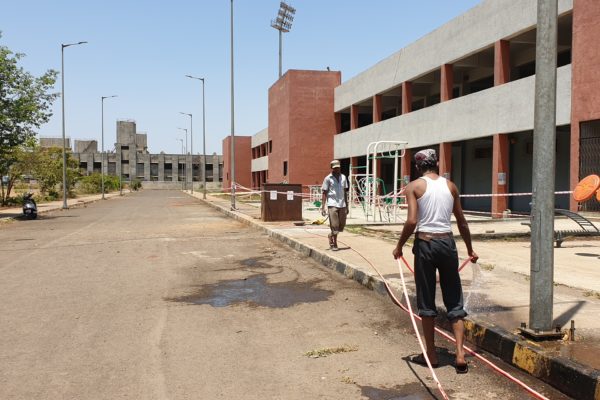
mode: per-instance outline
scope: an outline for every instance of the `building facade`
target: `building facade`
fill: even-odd
[[[455,181],[463,194],[499,194],[532,192],[532,166],[537,6],[535,0],[487,0],[341,85],[335,89],[335,110],[337,122],[334,150],[335,157],[352,160],[354,165],[364,165],[367,144],[376,140],[403,140],[408,142],[408,151],[401,164],[401,176],[413,179],[417,176],[410,156],[423,147],[433,147],[439,151],[441,173]],[[580,179],[590,173],[600,173],[599,157],[600,127],[600,73],[597,67],[600,32],[596,22],[600,16],[600,5],[595,0],[559,0],[557,57],[556,164],[556,191],[569,191]],[[507,209],[528,212],[531,196],[466,197],[463,202],[465,209],[491,212],[495,217]],[[556,208],[578,208],[569,195],[556,195]],[[381,177],[386,181],[394,174],[382,159]],[[582,205],[588,209],[599,209],[596,200]]]
[[[114,146],[114,150],[106,151],[103,164],[102,152],[98,152],[98,143],[94,140],[89,141],[75,140],[73,156],[78,160],[81,171],[85,174],[100,173],[104,164],[104,174],[108,175],[121,176],[124,181],[135,179],[142,180],[144,188],[181,188],[184,182],[187,182],[187,187],[191,189],[192,181],[195,189],[200,189],[205,175],[208,189],[215,189],[221,187],[223,168],[223,157],[217,154],[207,155],[205,165],[203,156],[187,154],[149,154],[147,144],[147,134],[137,132],[135,120],[118,120],[117,125],[117,141]],[[42,138],[39,144],[46,147],[57,146],[57,139],[51,138]],[[62,147],[62,138],[59,145]]]
[[[438,151],[441,174],[453,180],[465,196],[461,200],[465,209],[500,216],[506,211],[529,213],[532,196],[536,48],[537,0],[484,0],[480,4],[343,83],[339,72],[321,71],[289,71],[269,89],[269,126],[251,137],[251,162],[244,164],[251,174],[253,188],[266,183],[286,182],[312,185],[320,183],[332,158],[340,159],[343,171],[348,174],[350,165],[364,170],[367,162],[367,145],[377,141],[403,141],[409,143],[397,171],[402,184],[418,177],[411,155],[422,148],[431,147]],[[600,40],[600,5],[597,0],[558,0],[556,147],[555,184],[557,191],[571,191],[579,180],[590,174],[600,174],[600,77],[598,44]],[[600,203],[595,199],[578,205],[569,194],[556,194],[556,208],[600,210]],[[382,157],[377,160],[377,174],[389,188],[394,186],[394,159]],[[519,193],[527,195],[505,196]]]

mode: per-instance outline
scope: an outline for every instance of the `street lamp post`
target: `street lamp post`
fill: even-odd
[[[231,131],[230,164],[231,188],[231,210],[236,210],[235,193],[235,148],[234,141],[235,137],[234,110],[234,44],[233,25],[234,21],[233,14],[233,0],[231,0],[230,13],[230,21],[231,35],[230,39],[231,61]]]
[[[184,160],[187,158],[188,146],[188,138],[187,140],[188,129],[186,128],[182,128],[178,127],[177,129],[185,131],[185,151],[183,152],[184,158]],[[185,190],[187,190],[187,185],[186,162],[184,161],[184,174]]]
[[[183,139],[179,138],[177,139],[176,140],[176,141],[180,141],[181,143],[181,153],[184,154],[184,148]]]
[[[113,98],[118,96],[116,94],[111,96],[101,96],[101,117],[102,121],[101,125],[102,129],[101,138],[101,181],[102,199],[105,200],[104,179],[105,158],[104,143],[104,100],[108,98]]]
[[[190,118],[190,144],[191,164],[191,192],[193,195],[193,117],[191,113],[188,113],[180,112],[180,114],[189,116]],[[187,163],[187,153],[186,155],[186,165]],[[187,177],[187,172],[186,174],[186,179]]]
[[[186,77],[199,80],[202,82],[202,108],[203,130],[203,169],[202,173],[203,177],[203,199],[206,199],[206,195],[207,191],[206,186],[206,145],[205,136],[206,138],[205,131],[205,79],[196,77],[190,75],[186,75]]]
[[[290,6],[282,1],[280,4],[280,8],[278,12],[276,19],[271,21],[271,27],[279,31],[279,79],[282,75],[282,33],[290,31],[296,10],[296,9]]]
[[[64,49],[68,47],[77,45],[86,44],[86,41],[81,41],[81,42],[66,44],[61,44],[61,85],[62,119],[62,128],[63,150],[63,204],[62,209],[68,209],[67,200],[67,169],[66,164],[67,160],[66,151],[65,121],[65,104],[64,81]]]

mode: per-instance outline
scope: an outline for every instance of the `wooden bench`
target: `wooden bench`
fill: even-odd
[[[560,248],[565,238],[570,237],[589,237],[600,236],[600,230],[589,220],[577,213],[563,209],[556,209],[554,215],[565,216],[577,223],[580,227],[580,229],[574,230],[554,230],[554,239],[556,242],[556,247]],[[522,222],[521,224],[531,227],[531,222]]]

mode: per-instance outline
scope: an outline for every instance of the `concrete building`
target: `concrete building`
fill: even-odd
[[[192,180],[195,190],[201,189],[204,174],[206,174],[207,188],[214,189],[221,187],[223,164],[223,157],[216,154],[206,156],[206,171],[203,171],[204,161],[203,156],[187,154],[149,154],[147,143],[147,134],[137,132],[135,120],[118,120],[116,134],[117,141],[112,149],[106,151],[104,167],[104,173],[108,175],[121,176],[125,182],[135,179],[143,181],[143,187],[160,189],[181,188],[184,182],[188,182],[188,188],[191,188]],[[84,174],[100,173],[102,166],[102,153],[97,150],[97,140],[85,141],[75,140],[75,151],[73,155],[79,162],[79,166]],[[39,143],[46,148],[58,145],[56,140],[60,140],[60,147],[62,147],[62,139],[45,139]]]
[[[334,147],[335,158],[352,159],[354,165],[364,165],[367,144],[376,140],[406,140],[410,149],[402,163],[401,176],[416,177],[411,155],[423,147],[433,147],[439,149],[441,173],[451,177],[465,194],[498,194],[531,192],[534,107],[536,20],[536,0],[486,0],[470,10],[344,83],[335,89],[335,112],[338,123]],[[598,50],[600,8],[596,0],[559,0],[557,88],[556,190],[570,190],[583,177],[591,173],[600,173],[600,72],[597,67],[600,56]],[[505,209],[529,211],[530,196],[467,198],[462,201],[465,209],[485,211],[499,216]],[[556,207],[576,209],[578,205],[567,195],[556,195]],[[393,167],[382,160],[381,177],[388,182],[393,175]],[[595,200],[582,205],[588,209],[599,209]]]
[[[365,168],[368,143],[384,140],[408,142],[408,150],[399,167],[399,175],[404,182],[418,177],[411,156],[420,149],[430,146],[438,150],[441,174],[451,178],[464,194],[483,194],[489,197],[467,197],[462,200],[464,209],[500,215],[506,210],[529,213],[531,196],[488,196],[492,194],[530,193],[532,189],[532,171],[537,0],[486,0],[465,13],[343,83],[339,72],[311,71],[289,71],[269,89],[269,126],[251,138],[251,162],[244,165],[252,175],[252,186],[286,181],[306,185],[320,184],[332,158],[340,159],[345,174],[349,165]],[[579,180],[592,173],[600,174],[600,68],[600,53],[597,48],[600,37],[600,7],[596,0],[559,0],[557,55],[556,168],[556,191],[571,191]],[[600,210],[600,203],[594,199],[579,205],[568,195],[556,195],[556,208]],[[381,158],[378,162],[378,176],[391,188],[394,178],[394,160]]]

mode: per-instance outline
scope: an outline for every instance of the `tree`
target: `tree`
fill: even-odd
[[[54,100],[58,97],[58,93],[50,93],[58,75],[57,71],[49,70],[40,77],[35,77],[18,65],[19,60],[25,56],[20,53],[14,53],[5,46],[0,46],[0,177],[7,176],[9,167],[16,161],[16,156],[20,153],[15,149],[23,145],[29,140],[35,137],[37,129],[43,124],[49,121],[52,113],[50,108]]]
[[[7,186],[5,191],[4,185],[0,185],[0,201],[3,205],[7,203],[15,183],[25,175],[31,174],[33,167],[37,161],[36,155],[34,150],[35,142],[33,139],[23,146],[13,147],[10,151],[9,157],[12,161],[6,171],[6,182]]]
[[[31,172],[34,178],[37,179],[40,190],[44,194],[48,193],[52,197],[58,197],[57,185],[62,185],[62,177],[63,165],[62,148],[56,147],[45,148],[37,147],[33,151],[33,155]],[[67,152],[67,176],[68,192],[71,192],[74,188],[80,175],[77,160],[72,156],[70,152]]]

